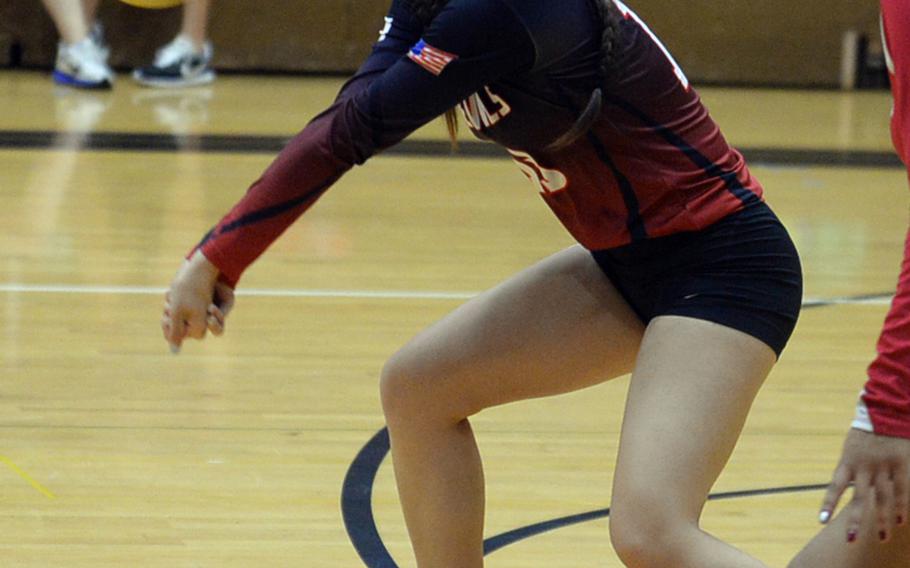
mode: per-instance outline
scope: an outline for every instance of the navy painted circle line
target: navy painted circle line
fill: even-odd
[[[398,568],[379,535],[373,515],[371,502],[372,490],[378,470],[389,450],[389,440],[387,428],[383,428],[372,437],[356,456],[345,477],[341,505],[344,522],[350,539],[361,558],[368,568]],[[484,554],[486,555],[516,542],[539,534],[568,526],[609,516],[609,507],[528,525],[487,538],[484,542]],[[717,493],[709,496],[709,500],[718,500],[819,490],[826,489],[826,483]]]

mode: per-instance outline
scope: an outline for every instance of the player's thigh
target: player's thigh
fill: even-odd
[[[386,406],[417,399],[429,411],[451,413],[453,418],[462,418],[485,408],[512,401],[573,391],[630,372],[645,327],[600,269],[588,251],[576,246],[552,255],[466,303],[419,334],[389,360],[383,374],[383,400]]]
[[[754,398],[776,359],[774,351],[760,340],[734,329],[699,319],[675,316],[663,316],[653,320],[646,331],[631,382],[622,430],[613,494],[613,513],[617,520],[636,510],[656,519],[665,513],[691,520],[698,519],[710,489],[732,452]]]

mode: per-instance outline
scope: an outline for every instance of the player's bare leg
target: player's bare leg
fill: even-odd
[[[739,331],[697,319],[669,316],[655,318],[647,328],[632,378],[625,414],[612,498],[610,529],[613,546],[629,568],[761,568],[766,565],[700,530],[699,519],[710,490],[732,452],[753,400],[776,359],[773,350],[762,342]]]
[[[392,457],[405,518],[419,566],[427,568],[472,568],[483,565],[482,550],[484,503],[483,473],[477,446],[467,418],[482,409],[517,400],[550,395],[576,390],[630,372],[644,327],[606,278],[587,251],[575,246],[550,257],[464,305],[413,339],[388,362],[382,376],[382,398],[390,433]]]

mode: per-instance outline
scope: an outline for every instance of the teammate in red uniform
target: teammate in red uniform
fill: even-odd
[[[460,103],[473,132],[505,147],[580,245],[558,252],[467,303],[413,339],[386,363],[380,382],[396,477],[405,517],[419,566],[471,568],[482,565],[484,498],[482,466],[468,417],[494,405],[576,390],[633,372],[613,488],[611,538],[622,560],[631,567],[758,568],[764,564],[700,530],[698,522],[707,495],[734,447],[753,399],[793,331],[801,301],[801,272],[796,251],[738,152],[730,148],[667,50],[630,9],[617,0],[395,0],[374,51],[331,106],[304,129],[193,252],[172,282],[162,322],[165,338],[177,348],[186,337],[203,338],[207,327],[222,333],[226,308],[240,275],[270,243],[345,172]]]
[[[843,513],[822,530],[792,562],[790,568],[907,568],[910,564],[910,399],[910,232],[908,232],[903,263],[896,292],[877,345],[878,356],[868,368],[868,379],[861,395],[854,422],[845,442],[842,456],[822,506],[820,521],[828,523],[839,500],[850,484],[854,486],[853,497]],[[893,144],[903,162],[910,166],[910,6],[904,0],[881,0],[883,39],[894,100],[891,128]]]

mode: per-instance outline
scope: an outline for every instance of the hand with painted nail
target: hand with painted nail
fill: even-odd
[[[847,517],[847,542],[854,542],[862,531],[870,529],[862,526],[864,511],[871,506],[875,513],[867,518],[876,523],[875,532],[881,542],[888,542],[894,526],[907,524],[910,511],[910,439],[897,438],[878,435],[851,428],[845,441],[841,459],[825,496],[819,519],[824,524],[830,520],[837,505],[847,488],[853,486],[853,496],[844,513]]]
[[[225,320],[234,303],[234,290],[218,280],[219,270],[198,250],[189,260],[185,261],[175,276],[165,297],[165,303],[161,323],[164,338],[169,344],[173,353],[178,353],[185,338],[203,339],[208,331],[216,335],[222,335],[225,328]]]

